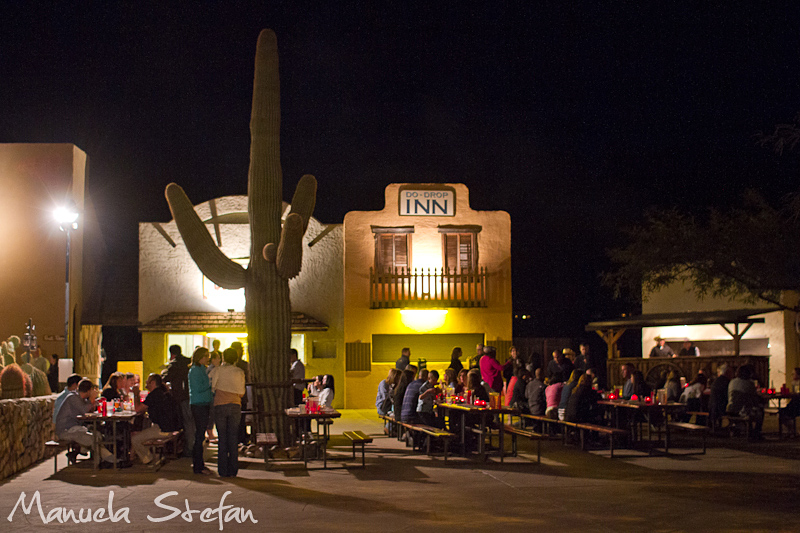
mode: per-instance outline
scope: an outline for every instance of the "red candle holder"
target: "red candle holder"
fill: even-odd
[[[631,396],[631,400],[634,401],[638,401],[639,399],[638,395],[635,394]]]
[[[608,395],[608,399],[611,400],[617,399],[619,397],[615,394],[612,393]]]

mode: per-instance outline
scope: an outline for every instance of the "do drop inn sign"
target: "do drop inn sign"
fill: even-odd
[[[399,216],[455,216],[455,192],[450,190],[405,189],[400,191],[399,212]]]

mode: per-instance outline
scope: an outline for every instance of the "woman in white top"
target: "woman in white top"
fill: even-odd
[[[334,398],[334,379],[332,375],[324,375],[322,385],[322,389],[319,393],[318,397],[320,406],[332,407],[332,403]]]

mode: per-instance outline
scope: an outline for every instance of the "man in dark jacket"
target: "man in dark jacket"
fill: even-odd
[[[526,385],[525,393],[530,414],[538,416],[544,416],[546,410],[545,387],[542,377],[543,373],[542,368],[537,368],[534,373],[534,378]]]
[[[173,345],[169,347],[170,358],[170,362],[166,369],[162,372],[162,378],[164,383],[169,383],[172,397],[179,406],[180,418],[184,432],[184,436],[186,445],[184,451],[185,456],[191,457],[191,453],[194,443],[195,427],[189,401],[189,395],[188,374],[191,363],[191,359],[182,355],[182,351],[180,345]]]
[[[709,416],[711,417],[712,423],[716,424],[726,412],[728,401],[728,387],[733,376],[733,369],[726,364],[722,364],[717,370],[719,376],[712,382],[709,400]]]

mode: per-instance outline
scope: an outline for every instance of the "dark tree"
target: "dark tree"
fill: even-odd
[[[750,190],[744,195],[743,204],[725,211],[711,209],[705,217],[689,216],[676,209],[647,212],[645,223],[627,230],[628,244],[608,252],[614,266],[612,271],[604,274],[604,283],[613,288],[618,296],[623,294],[642,295],[646,300],[647,294],[677,281],[684,281],[693,287],[697,298],[712,296],[751,303],[760,301],[799,312],[800,307],[792,302],[788,303],[781,297],[782,291],[800,291],[800,192],[787,195],[778,207],[771,206],[759,193]]]

